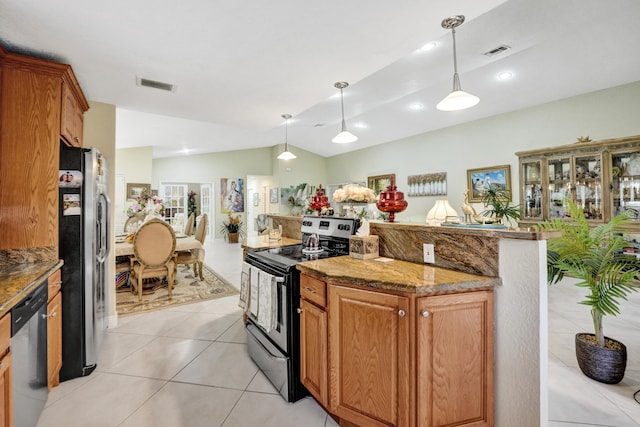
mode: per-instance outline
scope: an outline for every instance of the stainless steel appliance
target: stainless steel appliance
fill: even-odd
[[[12,363],[12,382],[14,423],[15,427],[35,427],[46,402],[48,394],[47,381],[47,305],[48,291],[47,282],[45,281],[11,309],[11,341]]]
[[[300,279],[296,264],[303,261],[345,255],[349,253],[349,236],[355,233],[358,223],[357,219],[330,217],[304,216],[301,228],[302,244],[269,249],[249,251],[245,259],[251,267],[275,276],[277,285],[276,300],[277,317],[276,326],[268,330],[260,325],[256,316],[249,312],[246,325],[249,353],[251,357],[280,393],[286,401],[293,402],[307,395],[307,391],[300,382],[299,321],[298,313],[300,294]]]
[[[61,381],[87,375],[95,369],[99,351],[106,334],[108,321],[107,302],[110,206],[110,202],[107,193],[107,176],[106,163],[99,150],[68,147],[61,143],[60,155],[59,218],[59,257],[65,261],[62,270],[62,366],[60,374]]]

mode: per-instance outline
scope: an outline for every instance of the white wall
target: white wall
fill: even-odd
[[[406,211],[395,216],[400,222],[414,216],[424,217],[439,197],[408,197],[407,176],[426,173],[447,172],[448,199],[459,214],[466,185],[466,169],[510,164],[514,202],[518,204],[518,159],[515,152],[536,148],[556,146],[576,142],[578,136],[590,136],[592,140],[620,137],[640,134],[640,81],[630,84],[561,100],[543,105],[480,120],[329,158],[327,162],[327,175],[332,182],[365,181],[368,176],[390,173],[396,173],[398,190],[403,191],[409,204]]]

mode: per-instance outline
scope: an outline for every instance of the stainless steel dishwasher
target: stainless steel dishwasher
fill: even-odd
[[[12,385],[14,409],[14,427],[35,427],[46,402],[48,393],[47,386],[47,302],[48,294],[47,281],[45,281],[15,306],[11,310]]]

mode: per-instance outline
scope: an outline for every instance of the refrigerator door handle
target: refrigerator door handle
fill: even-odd
[[[104,242],[100,242],[101,246],[100,250],[97,255],[97,260],[101,263],[105,261],[111,249],[111,237],[110,233],[111,213],[111,202],[109,198],[104,192],[99,195],[99,200],[98,204],[103,206],[105,216],[104,220],[105,224],[104,230],[100,230],[105,233],[100,237]]]

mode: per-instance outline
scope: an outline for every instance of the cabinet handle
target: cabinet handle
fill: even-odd
[[[297,308],[297,313],[300,314],[301,314],[303,310],[301,308]]]
[[[429,316],[430,315],[429,311],[425,310],[422,310],[420,314],[421,314],[421,316],[425,318]]]
[[[316,292],[314,289],[307,287],[305,287],[304,289],[309,292],[313,294],[317,293]]]
[[[57,316],[57,312],[54,312],[49,315],[45,314],[42,315],[43,320],[44,319],[51,318],[53,318]]]
[[[405,310],[401,309],[398,312],[399,317],[404,317],[406,314]]]
[[[80,141],[79,137],[75,136],[77,137],[74,137],[74,139],[76,142],[80,142]]]
[[[55,287],[61,287],[62,283],[62,281],[55,281],[57,282],[53,282],[51,285]]]

